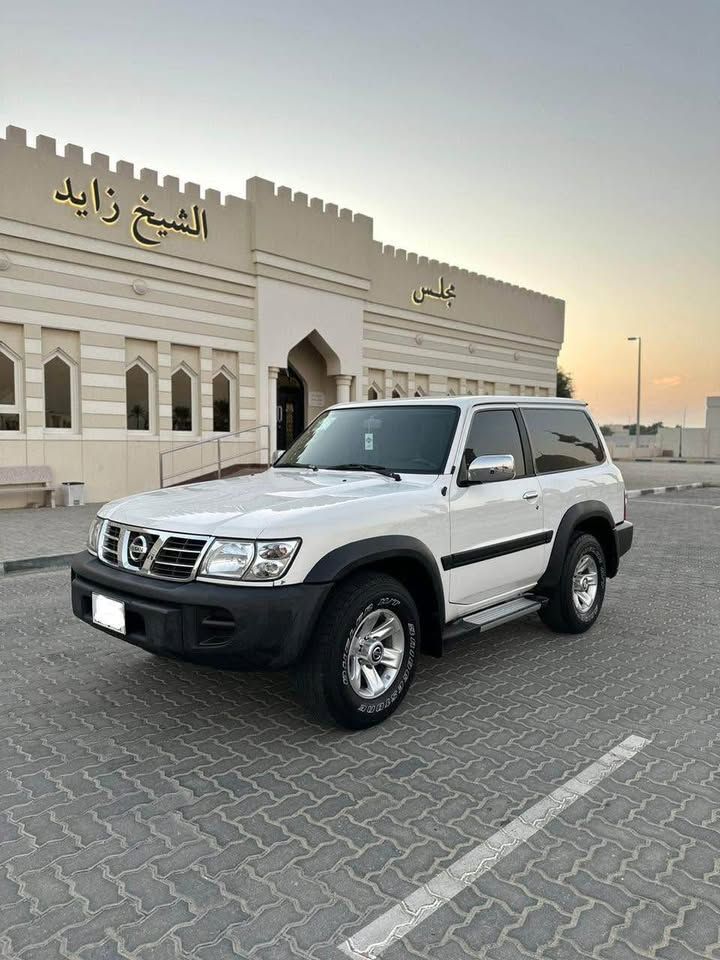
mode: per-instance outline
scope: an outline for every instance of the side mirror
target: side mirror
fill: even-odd
[[[515,469],[514,456],[509,455],[493,455],[476,457],[470,464],[467,470],[467,482],[471,484],[478,483],[490,483],[515,479]]]
[[[284,450],[276,450],[273,454],[271,460],[272,465],[274,465],[285,452]]]

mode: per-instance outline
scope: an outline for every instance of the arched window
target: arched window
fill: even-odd
[[[379,396],[377,390],[372,385],[368,390],[368,400],[373,401],[378,400]]]
[[[391,395],[393,399],[401,399],[406,397],[406,389],[401,382],[395,382]]]
[[[195,375],[182,363],[171,376],[172,430],[180,432],[193,432],[196,417],[195,412]]]
[[[71,430],[76,428],[76,367],[61,350],[58,350],[44,362],[44,396],[45,428],[52,429]]]
[[[150,431],[152,418],[152,369],[139,358],[126,369],[126,404],[127,430]]]
[[[15,354],[2,344],[0,344],[0,431],[20,431],[20,379],[19,375],[20,363]]]
[[[231,428],[231,385],[229,376],[222,370],[214,376],[212,383],[213,409],[213,431],[218,432],[230,432]]]

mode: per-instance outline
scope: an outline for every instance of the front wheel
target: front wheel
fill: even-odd
[[[365,728],[381,722],[395,710],[407,692],[414,675],[420,646],[420,631],[417,607],[410,593],[394,578],[378,573],[359,573],[337,587],[321,612],[307,651],[296,672],[296,684],[303,699],[313,712],[342,726],[353,729]]]
[[[606,579],[606,565],[604,551],[596,538],[589,534],[580,534],[570,544],[565,558],[559,583],[540,612],[541,619],[555,631],[566,633],[582,633],[591,627],[599,615],[605,595]]]

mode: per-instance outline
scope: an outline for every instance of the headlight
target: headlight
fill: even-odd
[[[300,540],[272,541],[244,541],[216,540],[208,550],[202,562],[198,575],[200,577],[234,580],[271,581],[278,579],[287,571],[299,546]]]
[[[103,519],[97,516],[91,522],[88,532],[87,543],[87,548],[90,553],[97,555],[98,549],[98,541],[103,522]]]
[[[203,559],[199,572],[199,576],[233,579],[240,579],[253,559],[255,551],[253,542],[243,541],[218,540],[213,543]]]
[[[244,580],[265,581],[278,579],[287,571],[298,548],[300,540],[286,540],[284,541],[261,541],[257,542],[255,559]]]

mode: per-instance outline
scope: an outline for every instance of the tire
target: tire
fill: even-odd
[[[602,607],[606,586],[606,564],[604,552],[598,540],[593,535],[581,533],[570,542],[565,558],[559,583],[550,595],[547,603],[538,613],[546,625],[557,632],[578,634],[587,631],[595,622]],[[582,591],[583,577],[589,588]],[[595,589],[593,594],[592,587],[593,577]]]
[[[406,694],[414,676],[420,648],[420,625],[417,607],[410,593],[394,578],[378,573],[367,572],[354,575],[335,589],[322,610],[307,650],[295,673],[296,687],[305,704],[321,719],[349,729],[363,729],[381,722],[394,712]],[[370,637],[376,631],[380,636]]]

